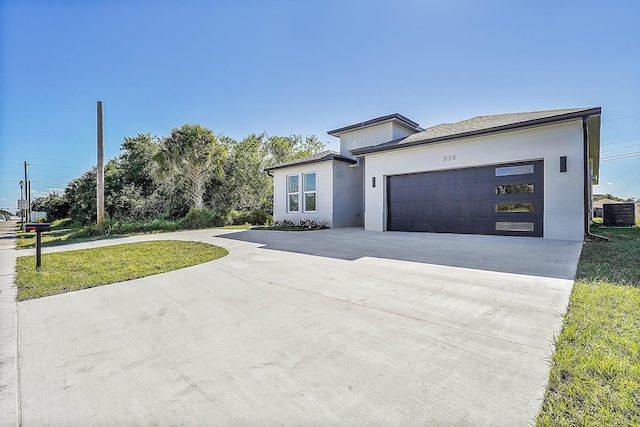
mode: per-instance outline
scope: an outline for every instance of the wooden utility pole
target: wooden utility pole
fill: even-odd
[[[29,222],[31,221],[31,217],[30,213],[31,209],[30,202],[30,190],[28,177],[27,170],[27,163],[28,162],[24,161],[25,187],[25,198],[28,202],[27,208],[25,211],[25,215],[27,219],[26,221]],[[24,231],[24,227],[23,225],[23,229]]]
[[[104,220],[104,145],[103,113],[103,108],[102,101],[97,101],[97,225],[101,225]]]

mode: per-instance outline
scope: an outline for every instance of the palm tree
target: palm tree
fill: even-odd
[[[162,141],[158,154],[154,157],[159,167],[159,171],[161,176],[169,172],[176,172],[187,178],[189,185],[188,197],[193,207],[200,208],[204,207],[203,194],[204,196],[206,178],[211,175],[222,177],[223,171],[223,162],[225,155],[224,149],[212,131],[197,124],[193,125],[186,124],[181,127],[172,129],[170,136]]]

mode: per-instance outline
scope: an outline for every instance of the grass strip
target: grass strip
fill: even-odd
[[[628,228],[593,229],[594,233],[602,235],[611,239],[609,242],[589,241],[584,244],[576,274],[577,280],[602,281],[631,286],[640,286],[640,227]]]
[[[46,247],[59,246],[68,244],[117,238],[126,237],[135,234],[133,233],[120,235],[110,235],[94,236],[82,235],[75,229],[61,229],[42,233],[41,240],[42,247]],[[16,249],[31,249],[36,247],[36,235],[32,232],[17,232]]]
[[[154,221],[150,223],[134,223],[121,225],[118,230],[107,231],[99,229],[95,225],[76,228],[54,228],[55,224],[52,225],[52,231],[42,233],[42,247],[48,247],[59,246],[68,244],[119,238],[139,235],[165,233],[179,231],[188,231],[177,227],[175,222],[163,221]],[[22,232],[20,230],[17,234],[16,249],[28,249],[35,248],[36,238],[35,233],[31,232]],[[215,228],[230,229],[248,229],[253,227],[249,224],[233,225]]]
[[[601,229],[592,231],[610,238],[609,242],[588,242],[584,244],[568,309],[564,319],[563,329],[556,341],[548,386],[537,422],[537,426],[640,426],[640,273],[640,228],[622,229]]]
[[[601,282],[576,282],[568,312],[565,318],[563,330],[557,341],[548,388],[538,422],[538,426],[636,426],[640,424],[640,289]]]
[[[35,256],[18,257],[16,268],[16,282],[18,289],[17,297],[19,301],[37,298],[139,278],[199,264],[220,258],[229,254],[226,249],[200,242],[169,240],[143,242],[64,252],[42,254],[42,265],[39,271],[35,269]]]

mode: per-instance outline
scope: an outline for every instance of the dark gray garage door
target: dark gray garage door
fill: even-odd
[[[523,163],[515,163],[451,170],[391,176],[387,177],[387,229],[393,231],[416,231],[473,234],[532,236],[542,237],[543,233],[543,183],[543,160]]]

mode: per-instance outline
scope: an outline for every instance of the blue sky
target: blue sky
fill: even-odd
[[[325,131],[397,111],[426,127],[480,115],[588,106],[602,106],[602,158],[640,151],[640,1],[578,1],[347,1],[249,0],[227,1],[122,1],[0,0],[0,207],[15,208],[23,175],[22,161],[28,161],[34,197],[58,190],[96,163],[96,100],[104,101],[106,158],[116,157],[124,137],[144,133],[161,136],[186,123],[196,123],[238,139],[252,133],[318,135],[333,150],[338,142]],[[640,197],[640,156],[602,162],[600,192],[625,197]]]

